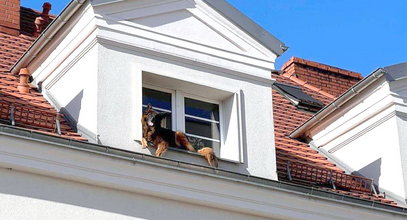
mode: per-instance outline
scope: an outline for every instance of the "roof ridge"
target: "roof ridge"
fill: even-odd
[[[316,68],[323,70],[329,71],[335,73],[359,79],[363,79],[363,77],[360,73],[348,70],[333,66],[317,62],[312,61],[297,57],[291,57],[290,60],[283,65],[282,69],[284,69],[294,63],[297,63]]]

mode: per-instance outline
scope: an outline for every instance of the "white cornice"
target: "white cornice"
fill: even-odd
[[[226,22],[220,22],[224,24],[229,23],[237,27],[230,27],[230,30],[234,29],[234,32],[239,32],[239,35],[248,35],[253,40],[250,40],[253,45],[257,45],[256,47],[264,51],[266,50],[271,52],[277,56],[280,56],[285,50],[285,44],[279,40],[254,22],[236,9],[224,0],[182,0],[191,3],[199,8],[201,12],[209,13],[219,21],[222,20],[229,20]],[[124,3],[128,4],[129,1],[123,0],[96,0],[91,4],[95,7],[102,8],[102,11],[114,12],[123,11],[123,7],[120,7],[120,3]],[[147,1],[143,3],[136,3],[132,2],[132,4],[136,4],[140,7],[146,7],[174,2],[181,2],[181,0],[162,0],[158,1]],[[211,14],[210,11],[214,11]]]
[[[132,44],[128,42],[119,40],[102,35],[97,36],[98,41],[102,44],[106,44],[119,47],[152,55],[159,57],[162,57],[167,59],[202,67],[209,69],[213,69],[221,72],[240,77],[243,79],[251,80],[257,84],[262,84],[266,86],[270,86],[275,80],[270,77],[269,78],[264,76],[254,75],[253,72],[245,72],[240,69],[233,68],[228,66],[223,66],[217,63],[212,63],[207,61],[194,59],[188,56],[182,56],[178,54],[173,54],[169,52],[158,50],[160,49],[146,47],[142,45]]]
[[[210,46],[210,45],[203,44],[185,39],[180,38],[162,33],[156,31],[150,28],[126,21],[118,21],[117,19],[104,16],[96,15],[97,23],[99,29],[105,30],[116,33],[120,33],[126,35],[147,39],[152,42],[159,43],[189,50],[200,53],[217,57],[220,57],[238,62],[244,63],[245,65],[254,66],[260,68],[269,69],[273,69],[274,63],[271,58],[264,56],[253,56],[249,54],[243,53]]]

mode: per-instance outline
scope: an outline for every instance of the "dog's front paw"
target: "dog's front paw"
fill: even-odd
[[[142,138],[141,143],[141,147],[142,149],[146,149],[148,146],[147,140],[144,138]]]

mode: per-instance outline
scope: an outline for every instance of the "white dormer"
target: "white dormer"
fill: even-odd
[[[117,147],[126,150],[152,154],[153,150],[142,150],[138,141],[142,138],[140,121],[143,104],[159,100],[157,109],[173,113],[168,127],[185,132],[194,140],[213,147],[221,160],[220,167],[238,172],[277,180],[275,164],[274,136],[272,112],[271,72],[274,68],[274,61],[283,51],[283,44],[228,4],[222,0],[147,0],[131,1],[96,0],[80,3],[72,2],[68,8],[45,33],[15,67],[27,66],[33,74],[34,82],[41,86],[43,94],[59,109],[68,116],[79,132],[91,142]],[[204,160],[194,155],[176,151],[169,151],[164,157],[201,164],[205,164]],[[187,108],[211,109],[214,116],[210,118],[192,113]]]
[[[317,114],[292,134],[293,138],[301,136],[311,140],[313,145],[344,168],[350,172],[372,178],[381,192],[405,206],[407,205],[407,80],[407,63],[403,63],[376,70]]]

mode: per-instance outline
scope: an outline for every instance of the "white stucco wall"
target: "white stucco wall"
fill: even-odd
[[[204,98],[219,101],[228,112],[223,115],[224,124],[222,137],[223,145],[218,156],[224,159],[220,164],[220,168],[272,179],[277,179],[276,171],[272,111],[271,80],[270,72],[274,67],[276,55],[218,12],[200,0],[194,1],[181,0],[177,1],[155,0],[157,1],[122,1],[118,2],[94,1],[81,7],[73,18],[28,67],[33,71],[34,83],[42,82],[43,94],[56,108],[65,110],[76,125],[79,132],[91,142],[113,146],[126,150],[152,154],[154,150],[142,150],[139,143],[141,136],[141,112],[143,75],[166,77],[166,82],[159,81],[155,85],[164,88],[176,89],[182,92]],[[167,152],[166,157],[206,165],[206,161],[197,156],[175,152]]]
[[[253,219],[251,220],[269,219],[218,209],[171,200],[129,192],[94,186],[86,184],[11,170],[0,169],[0,219],[48,219],[52,220],[59,219],[87,219],[148,219],[152,220],[165,219],[190,219],[205,220],[207,219],[238,220]]]
[[[123,48],[107,44],[100,45],[99,80],[99,89],[98,98],[99,102],[98,113],[98,133],[103,144],[122,147],[127,150],[150,153],[148,149],[142,150],[135,139],[140,140],[141,134],[141,125],[138,120],[141,116],[141,93],[142,71],[152,73],[187,82],[191,82],[211,88],[226,91],[237,91],[241,100],[241,114],[245,125],[242,129],[244,143],[239,146],[227,146],[237,153],[235,160],[239,160],[241,150],[243,165],[233,165],[224,163],[221,167],[268,178],[276,178],[274,171],[275,167],[275,154],[273,146],[274,141],[272,133],[273,129],[272,116],[271,85],[232,76],[225,70],[219,69],[215,70],[203,67],[198,67],[191,64],[158,57],[138,51]],[[182,159],[184,155],[174,155],[170,154],[166,156],[176,159]],[[197,162],[195,157],[188,159],[192,162]],[[205,161],[198,159],[199,163],[205,164]],[[198,91],[184,91],[193,94]],[[205,96],[203,93],[194,95]],[[240,139],[236,136],[231,138]]]
[[[65,114],[77,125],[78,132],[93,142],[97,142],[97,105],[98,101],[97,96],[97,84],[98,80],[97,76],[98,56],[98,46],[93,45],[78,61],[54,82],[45,81],[46,89],[45,95]]]

